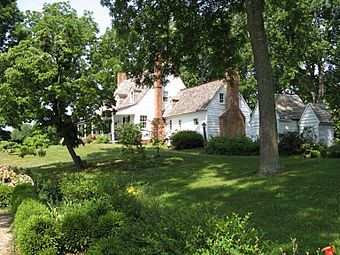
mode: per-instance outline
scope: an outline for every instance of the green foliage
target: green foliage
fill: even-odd
[[[303,137],[303,135],[298,132],[285,132],[281,134],[279,134],[279,150],[280,154],[288,155],[301,154],[306,150],[306,144],[309,144],[310,142],[309,140]]]
[[[14,188],[11,186],[5,185],[7,184],[0,183],[0,209],[6,208],[10,206],[11,206],[12,195]]]
[[[50,212],[46,206],[34,200],[25,200],[18,209],[15,220],[14,224],[14,228],[16,235],[16,245],[21,255],[42,254],[57,254],[57,251],[59,234],[56,221],[51,215]]]
[[[82,173],[73,173],[66,176],[66,177],[62,179],[60,184],[60,188],[63,198],[67,200],[68,201],[80,201],[93,198],[97,196],[98,187],[97,186],[93,176]]]
[[[14,129],[12,132],[11,136],[11,140],[15,142],[22,143],[26,137],[31,135],[33,131],[33,126],[32,126],[28,124],[24,124],[19,128],[21,129]]]
[[[86,255],[134,255],[130,253],[129,254],[129,249],[122,239],[120,237],[114,236],[109,236],[97,240],[93,242],[93,243],[86,252]]]
[[[98,238],[110,236],[119,234],[122,230],[123,227],[125,227],[127,219],[124,213],[116,211],[111,211],[106,213],[106,214],[99,217],[98,220],[95,232],[95,236]],[[95,216],[98,217],[98,214]]]
[[[95,142],[98,144],[108,144],[110,141],[108,135],[102,134],[104,135],[101,135],[97,136]]]
[[[123,155],[124,157],[129,158],[136,156],[136,155],[145,158],[145,149],[143,145],[142,144],[142,137],[141,126],[137,124],[130,123],[126,123],[121,126],[117,128],[117,134],[119,142],[123,145],[123,150],[122,148]]]
[[[179,150],[184,149],[197,148],[202,147],[204,146],[204,142],[203,138],[201,134],[195,131],[185,130],[176,133],[171,136],[170,141],[171,139],[171,144],[174,148]]]
[[[207,223],[202,226],[197,226],[193,236],[193,240],[189,240],[189,246],[192,253],[190,254],[237,254],[254,255],[263,254],[263,244],[260,240],[258,231],[249,224],[249,215],[247,215],[243,218],[235,214],[230,217],[227,217],[223,219],[209,219]]]
[[[11,139],[11,132],[3,129],[0,127],[0,141],[7,141]]]
[[[27,199],[33,199],[37,198],[37,195],[35,190],[33,186],[29,184],[23,183],[24,184],[20,184],[15,187],[12,196],[12,200],[11,205],[12,203],[11,209],[12,215],[16,215],[17,210],[21,203]]]
[[[209,140],[207,144],[205,149],[208,154],[225,155],[237,155],[241,156],[250,155],[258,155],[259,153],[259,141],[253,141],[249,138],[245,136],[232,137],[218,136],[219,137],[214,137]]]
[[[334,145],[329,147],[330,148],[324,148],[326,149],[321,150],[321,157],[324,158],[340,158],[340,143],[338,143]]]
[[[94,223],[96,219],[87,214],[86,211],[78,207],[74,208],[69,208],[66,214],[62,215],[60,226],[61,238],[61,245],[65,253],[66,252],[77,253],[82,252],[89,246],[94,236],[95,223]]]

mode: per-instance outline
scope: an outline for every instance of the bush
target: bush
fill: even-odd
[[[16,186],[13,191],[12,198],[12,205],[11,209],[12,215],[15,215],[18,208],[23,201],[30,198],[32,199],[36,199],[37,197],[37,195],[33,186],[29,184],[25,183],[24,183]]]
[[[136,124],[130,123],[126,123],[116,129],[119,142],[123,145],[122,151],[125,158],[133,158],[137,155],[143,159],[145,158],[145,149],[142,143],[142,137],[141,126]]]
[[[203,227],[196,227],[196,231],[194,232],[193,239],[189,241],[190,254],[236,254],[253,255],[264,254],[261,247],[262,245],[258,236],[258,232],[249,225],[249,215],[247,215],[243,218],[235,214],[230,217],[227,217],[223,219],[210,218]]]
[[[6,208],[10,206],[11,205],[12,195],[14,188],[5,184],[0,183],[0,208]]]
[[[204,141],[202,135],[196,131],[184,130],[185,131],[180,131],[174,134],[170,137],[171,143],[171,144],[174,148],[179,150],[184,149],[196,148],[203,147],[204,145]]]
[[[340,143],[338,143],[328,148],[321,150],[321,157],[326,158],[340,158]]]
[[[126,243],[120,238],[116,236],[111,236],[103,238],[97,240],[91,245],[86,253],[86,255],[134,255],[137,253],[132,253],[128,251],[132,247],[127,247]]]
[[[95,142],[98,144],[108,144],[110,141],[108,137],[108,135],[99,135],[101,136],[97,136]]]
[[[97,186],[94,180],[94,177],[88,174],[82,173],[74,173],[67,175],[63,180],[62,178],[60,185],[60,189],[64,199],[68,201],[82,201],[84,200],[93,198],[99,196]]]
[[[77,253],[85,251],[93,240],[94,236],[94,232],[95,226],[94,221],[95,219],[91,217],[87,214],[85,210],[82,210],[81,206],[73,208],[69,208],[67,212],[61,217],[61,225],[60,229],[61,235],[61,245],[63,252]]]
[[[302,154],[307,148],[308,147],[312,146],[312,141],[303,137],[302,135],[297,132],[285,132],[281,134],[279,134],[279,144],[278,142],[279,150],[280,154],[287,155],[289,155]]]
[[[249,138],[245,136],[231,137],[222,136],[218,136],[210,139],[206,146],[206,151],[208,154],[225,155],[236,155],[240,156],[251,155],[258,155],[259,153],[259,141],[253,141]]]
[[[121,212],[115,211],[110,211],[104,215],[100,217],[99,217],[96,228],[95,235],[98,238],[105,237],[118,234],[122,229],[125,225],[127,220],[125,214]]]
[[[42,254],[56,255],[58,250],[58,230],[55,219],[53,219],[49,213],[45,213],[47,214],[34,215],[30,217],[23,228],[17,236],[16,241],[16,245],[18,249],[22,255]]]

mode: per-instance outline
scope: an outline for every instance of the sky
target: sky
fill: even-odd
[[[100,34],[104,33],[107,27],[109,27],[111,23],[111,19],[109,15],[109,11],[107,8],[100,6],[100,0],[69,0],[70,5],[77,11],[78,15],[82,15],[85,9],[86,10],[93,12],[93,17],[96,22],[99,26],[100,30]],[[42,11],[43,3],[51,3],[60,2],[64,0],[17,0],[17,5],[21,11],[29,10]]]

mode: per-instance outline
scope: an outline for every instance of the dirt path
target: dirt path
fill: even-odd
[[[13,253],[12,239],[12,235],[10,231],[11,220],[12,220],[10,213],[6,212],[0,212],[0,255],[15,255],[14,251]]]

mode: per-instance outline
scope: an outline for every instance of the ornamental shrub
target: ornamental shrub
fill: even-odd
[[[81,206],[72,208],[68,208],[64,215],[61,215],[60,231],[61,235],[61,248],[63,252],[75,253],[79,253],[85,251],[93,240],[94,237],[95,223],[96,218],[94,218],[87,214],[86,211],[81,209]]]
[[[12,192],[13,194],[14,187],[10,186],[9,186],[5,184],[0,183],[0,207],[1,209],[9,207],[11,204]]]
[[[97,240],[93,242],[93,243],[89,248],[86,253],[86,255],[134,255],[137,253],[132,253],[128,250],[131,250],[131,246],[129,246],[127,242],[126,244],[120,237],[116,236],[109,236]]]
[[[310,147],[312,141],[308,140],[308,139],[303,137],[303,135],[298,132],[285,132],[281,134],[279,134],[279,144],[278,142],[279,149],[279,153],[283,155],[290,155],[301,154],[306,150],[306,146]]]
[[[108,144],[110,141],[108,135],[103,135],[105,134],[101,135],[100,135],[96,137],[95,143],[98,144]]]
[[[21,203],[27,199],[37,199],[37,194],[33,186],[29,184],[25,183],[24,183],[16,186],[13,191],[12,198],[12,203],[11,201],[12,206],[11,209],[12,215],[15,215],[17,210]]]
[[[143,160],[145,157],[145,148],[142,143],[142,135],[141,126],[137,124],[130,123],[126,123],[119,127],[118,127],[116,131],[119,143],[123,144],[122,152],[124,157],[129,159],[135,157],[136,155],[142,158]]]
[[[108,212],[104,215],[98,218],[98,220],[95,232],[95,236],[98,238],[114,235],[118,234],[122,229],[125,225],[127,220],[125,214],[121,212],[115,211],[112,211]]]
[[[174,134],[170,137],[171,144],[174,148],[179,150],[184,149],[196,148],[203,147],[204,145],[204,140],[201,134],[196,131],[184,130],[185,131],[180,131]]]
[[[29,218],[25,224],[20,226],[21,230],[18,233],[16,237],[16,245],[21,255],[43,254],[56,255],[58,250],[58,239],[59,237],[57,225],[55,219],[52,218],[49,212],[40,212],[40,215],[33,215]]]
[[[225,155],[236,155],[240,156],[251,155],[258,155],[259,153],[259,140],[253,141],[249,138],[245,136],[230,137],[224,136],[218,136],[210,139],[206,146],[206,151],[208,154]]]
[[[328,148],[326,148],[322,150],[321,151],[321,157],[324,158],[340,158],[340,143],[338,143]]]

